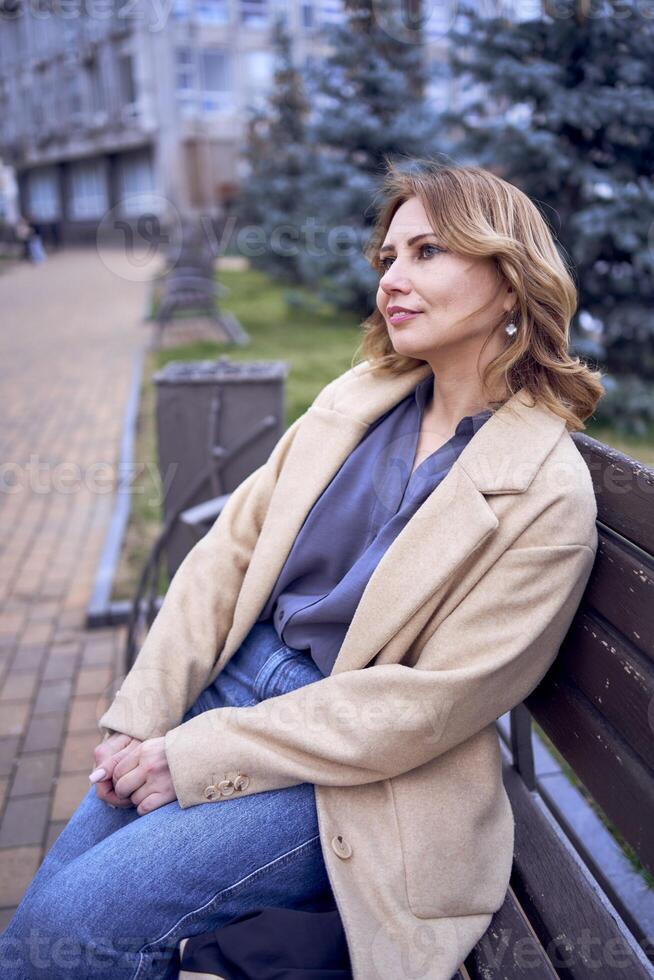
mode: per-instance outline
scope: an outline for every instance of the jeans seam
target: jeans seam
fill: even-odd
[[[279,867],[289,863],[301,852],[314,842],[321,839],[319,833],[306,841],[246,875],[238,881],[216,893],[209,901],[183,916],[164,934],[139,951],[139,962],[132,980],[138,980],[144,963],[144,959],[151,949],[164,941],[189,919],[204,911],[219,900],[231,893],[237,892],[273,868]]]
[[[253,683],[253,690],[256,697],[257,693],[261,685],[261,700],[267,699],[267,687],[278,669],[285,663],[296,656],[297,651],[292,651],[283,643],[279,648],[274,650],[268,657],[257,673]],[[285,657],[273,660],[279,654],[285,651],[289,651]]]

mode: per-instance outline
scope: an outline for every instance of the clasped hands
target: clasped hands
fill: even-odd
[[[114,733],[94,749],[95,768],[89,777],[96,787],[96,795],[114,808],[136,807],[138,814],[142,815],[177,799],[165,753],[164,736],[142,741],[122,733]]]

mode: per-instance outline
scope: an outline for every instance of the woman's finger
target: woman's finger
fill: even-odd
[[[113,784],[111,780],[102,780],[96,784],[96,794],[98,798],[114,808],[125,808],[133,805],[130,800],[125,800],[117,796],[114,789]]]
[[[129,747],[116,755],[112,760],[111,771],[106,774],[112,777],[115,785],[120,778],[135,769],[139,764],[141,742],[136,745]]]
[[[147,779],[146,775],[139,765],[118,779],[114,778],[113,785],[117,796],[121,799],[129,798],[146,783]]]
[[[177,797],[171,792],[166,793],[156,792],[150,792],[141,802],[137,807],[137,813],[141,816],[169,803],[174,801]]]
[[[100,778],[116,779],[115,772],[116,768],[121,762],[135,753],[141,744],[140,742],[131,739],[130,743],[121,750],[115,753],[98,765],[98,768],[103,768],[105,771],[105,776]]]
[[[116,733],[97,745],[93,751],[94,759],[97,766],[102,766],[104,760],[123,748],[131,741],[131,737],[125,734],[120,733]]]

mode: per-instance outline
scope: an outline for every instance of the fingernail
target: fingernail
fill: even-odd
[[[98,768],[91,773],[89,777],[90,781],[94,783],[106,777],[106,770],[103,768]]]

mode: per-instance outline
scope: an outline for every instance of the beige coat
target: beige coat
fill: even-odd
[[[325,387],[304,415],[288,428],[265,463],[240,484],[208,534],[191,550],[176,574],[139,655],[98,726],[104,732],[119,731],[143,739],[162,735],[180,807],[227,804],[233,792],[247,795],[307,782],[314,782],[323,854],[351,952],[354,980],[448,980],[484,933],[506,894],[512,864],[513,817],[502,779],[496,719],[525,698],[550,667],[581,599],[597,551],[596,504],[589,472],[562,419],[518,392],[473,436],[444,480],[433,491],[386,552],[369,581],[329,677],[252,706],[211,709],[180,725],[184,712],[224,668],[258,618],[308,511],[372,422],[411,391],[431,370],[425,362],[398,378],[378,377],[364,361]],[[335,547],[340,519],[334,514]]]

